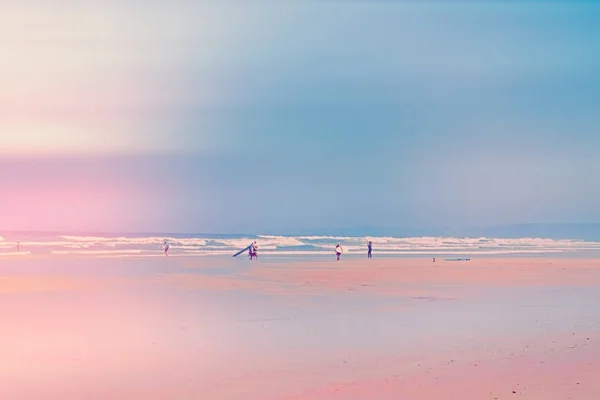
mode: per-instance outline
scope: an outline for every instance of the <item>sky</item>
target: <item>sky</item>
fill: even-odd
[[[135,232],[280,233],[361,226],[408,227],[467,227],[517,223],[600,222],[600,23],[599,1],[527,1],[523,2],[310,0],[302,1],[73,1],[7,1],[0,6],[0,230]]]

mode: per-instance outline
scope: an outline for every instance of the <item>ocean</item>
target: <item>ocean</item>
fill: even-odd
[[[309,236],[243,235],[178,234],[125,234],[103,235],[73,235],[50,233],[10,233],[0,236],[0,255],[26,255],[35,254],[68,255],[81,255],[107,257],[140,257],[163,256],[163,242],[168,241],[170,256],[231,256],[254,241],[258,244],[260,257],[286,257],[323,256],[332,255],[338,241],[343,246],[345,256],[365,256],[368,241],[372,241],[374,256],[396,257],[455,256],[459,257],[496,256],[577,255],[594,254],[600,251],[600,242],[571,239],[465,237],[395,237]]]

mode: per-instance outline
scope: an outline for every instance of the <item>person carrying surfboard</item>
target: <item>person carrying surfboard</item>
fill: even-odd
[[[343,249],[339,242],[338,241],[336,248],[337,261],[341,260],[340,259],[341,254],[343,253]]]
[[[257,251],[258,246],[255,240],[251,245],[249,249],[249,256],[251,260],[254,258],[258,258]]]
[[[166,240],[164,242],[164,248],[165,256],[169,256],[168,255],[169,246]]]

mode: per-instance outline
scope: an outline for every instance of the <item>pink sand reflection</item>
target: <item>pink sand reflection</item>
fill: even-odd
[[[26,261],[13,259],[0,278],[0,314],[3,322],[0,331],[0,398],[123,399],[139,398],[152,399],[193,398],[224,400],[251,399],[358,399],[377,396],[382,399],[395,399],[397,395],[427,399],[443,399],[454,394],[470,400],[513,383],[516,370],[521,388],[527,384],[529,393],[548,394],[539,387],[544,384],[556,390],[577,390],[586,395],[598,393],[589,371],[600,371],[594,359],[600,359],[597,312],[600,265],[597,260],[541,259],[475,260],[469,263],[430,263],[423,260],[378,260],[372,264],[357,260],[337,264],[327,262],[234,264],[216,259],[157,258],[130,260],[39,257]],[[543,362],[549,377],[561,377],[552,382],[530,366]],[[565,379],[580,380],[586,387],[573,389]]]

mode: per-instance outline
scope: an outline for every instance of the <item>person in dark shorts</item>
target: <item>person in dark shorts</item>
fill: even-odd
[[[368,258],[371,259],[372,257],[372,243],[370,240],[368,243]]]

